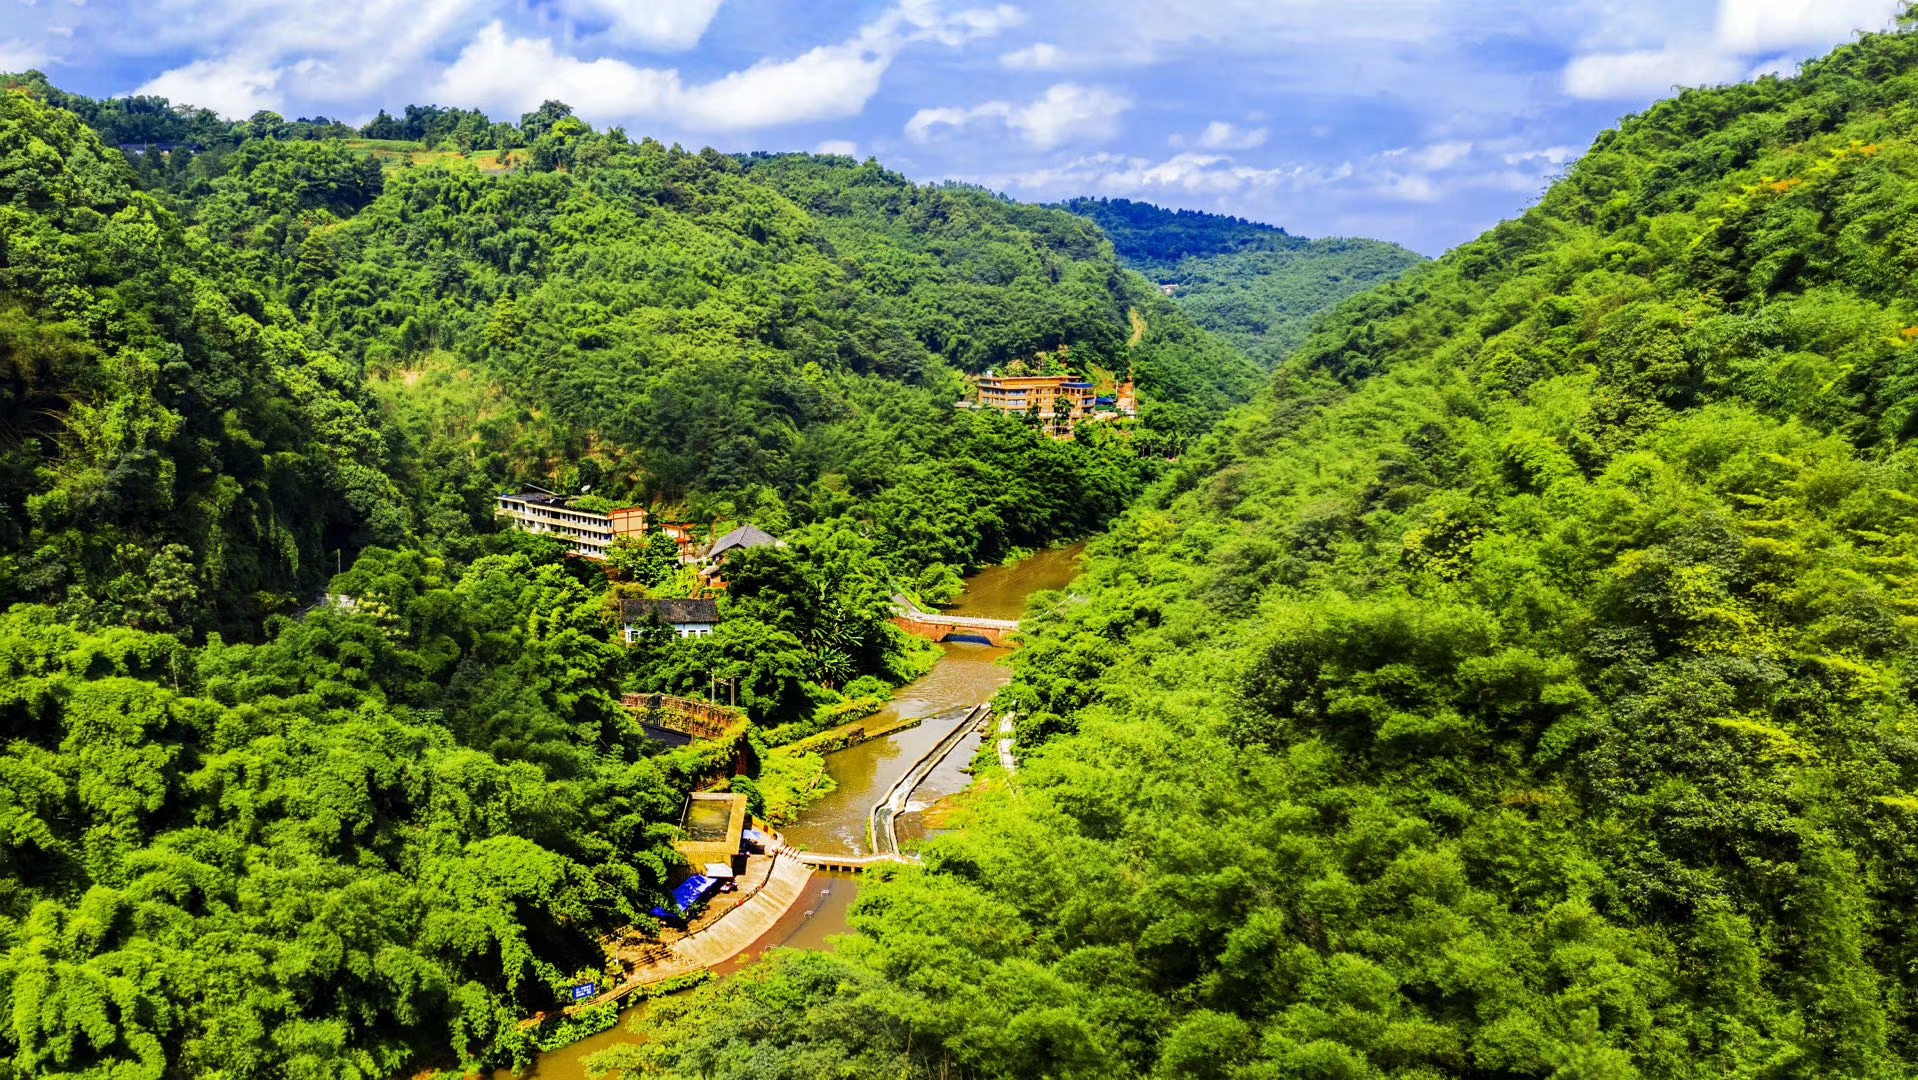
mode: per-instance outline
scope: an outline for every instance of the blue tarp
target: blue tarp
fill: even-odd
[[[671,913],[659,907],[652,908],[652,913],[655,917],[664,919],[683,918],[690,914],[693,907],[706,898],[716,889],[719,883],[715,880],[702,875],[693,875],[673,889],[672,902],[678,914]]]

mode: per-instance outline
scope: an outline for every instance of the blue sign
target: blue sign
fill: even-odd
[[[571,992],[573,1001],[579,1001],[592,997],[596,992],[596,983],[588,983],[573,987]]]

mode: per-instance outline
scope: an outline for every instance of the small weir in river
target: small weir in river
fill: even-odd
[[[987,701],[1010,679],[1010,668],[999,662],[1013,650],[963,642],[941,643],[944,654],[928,675],[898,690],[887,707],[897,718],[927,718],[925,723],[827,755],[827,770],[839,787],[804,811],[800,820],[782,831],[789,846],[812,851],[854,855],[868,854],[867,825],[871,809],[886,797],[909,770],[967,719],[972,707]],[[722,977],[752,962],[765,950],[778,947],[830,951],[833,937],[846,931],[848,913],[858,891],[858,874],[819,870],[791,909],[764,935],[734,959],[712,969]],[[1027,598],[1037,591],[1063,589],[1076,574],[1083,544],[1040,551],[1011,565],[986,568],[968,579],[966,593],[946,613],[984,619],[1018,619],[1024,614]],[[962,792],[970,781],[969,766],[980,745],[979,735],[967,734],[930,769],[897,819],[898,838],[909,845],[927,835],[922,812],[937,800]],[[616,1028],[541,1056],[521,1078],[528,1080],[588,1080],[584,1061],[597,1051],[638,1040],[626,1025],[647,1007],[643,1002],[627,1010]],[[511,1080],[517,1074],[499,1069],[492,1080]]]

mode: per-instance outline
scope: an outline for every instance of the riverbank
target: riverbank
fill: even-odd
[[[883,710],[769,752],[821,756],[821,767],[833,788],[782,830],[787,846],[809,852],[855,856],[870,855],[866,828],[873,807],[888,796],[906,774],[953,734],[952,724],[926,724],[929,718],[959,715],[987,702],[1012,676],[1003,662],[1010,649],[963,642],[938,644],[939,660],[925,676],[899,689]],[[717,978],[731,974],[775,948],[827,951],[848,928],[847,917],[859,891],[859,874],[814,869],[773,920],[754,919],[757,937],[734,947],[737,939],[748,938],[744,922],[725,944],[734,951],[706,968]],[[971,580],[953,613],[982,618],[1016,619],[1024,613],[1026,597],[1038,591],[1064,588],[1076,573],[1079,546],[1040,552],[1018,565],[987,568]],[[913,789],[912,799],[898,816],[902,841],[911,846],[921,840],[924,805],[965,791],[982,737],[971,723],[963,737],[948,745]],[[523,1080],[588,1080],[584,1063],[594,1052],[644,1040],[632,1027],[647,1006],[633,1005],[615,1029],[542,1056]],[[500,1071],[494,1080],[511,1080],[513,1073]]]
[[[775,748],[772,753],[802,754],[807,753],[828,754],[915,727],[924,721],[922,716],[903,716],[883,710],[883,706],[875,714],[814,735],[784,747]]]
[[[618,1000],[646,986],[682,979],[733,958],[769,931],[789,911],[810,880],[814,870],[788,852],[774,850],[766,877],[748,897],[709,925],[670,942],[641,944],[617,951],[614,957],[629,968],[626,978],[619,988],[595,1000],[595,1004]]]

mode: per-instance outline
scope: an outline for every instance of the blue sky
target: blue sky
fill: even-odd
[[[963,179],[1036,201],[1092,193],[1237,214],[1310,235],[1376,235],[1434,255],[1522,209],[1601,130],[1677,86],[1735,81],[1791,68],[1861,30],[1888,26],[1901,0],[1104,0],[1097,2],[958,0],[426,0],[0,0],[0,71],[38,66],[65,88],[94,95],[152,92],[244,117],[256,109],[359,120],[411,102],[478,107],[508,119],[552,96],[570,102],[585,119],[696,147],[821,150],[870,155],[918,180]]]

